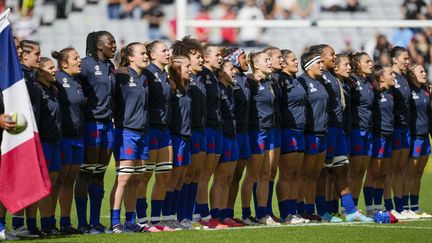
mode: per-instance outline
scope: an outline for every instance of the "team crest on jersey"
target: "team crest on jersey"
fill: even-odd
[[[415,99],[419,99],[419,98],[418,94],[414,91],[412,91],[412,98]]]
[[[136,85],[135,81],[134,83],[134,79],[135,78],[131,77],[129,79],[129,87],[135,87]]]
[[[381,93],[381,97],[380,101],[382,102],[386,102],[387,100],[387,98],[383,95],[385,94]]]
[[[221,98],[223,99],[227,99],[227,95],[226,95],[224,90],[221,90]]]
[[[360,81],[356,81],[356,89],[357,91],[361,91],[362,89]]]
[[[93,68],[95,68],[95,73],[93,73],[97,76],[103,75],[102,74],[102,73],[100,69],[100,67],[101,66],[97,65]]]
[[[324,80],[324,84],[328,84],[332,82],[327,78],[325,74],[323,74],[322,77]]]
[[[264,85],[263,87],[260,81],[259,84],[259,88],[258,86],[259,90],[264,90]]]
[[[181,91],[179,90],[181,89],[176,89],[176,96],[178,97],[182,97],[183,95]]]
[[[189,85],[191,86],[195,86],[196,84],[193,78],[191,78],[193,77],[189,78]]]
[[[317,91],[317,89],[315,88],[313,83],[310,83],[309,86],[310,87],[309,91],[312,93]]]
[[[206,79],[205,83],[208,84],[212,84],[212,82],[209,75],[206,75],[205,78]]]
[[[241,88],[240,87],[237,81],[238,80],[233,79],[233,88],[232,86],[233,90],[237,90]]]
[[[156,71],[154,74],[155,80],[154,78],[154,82],[159,82],[160,84],[161,80],[162,79],[160,79],[158,74]]]
[[[285,81],[286,87],[288,90],[294,87],[294,85],[289,81],[291,80],[287,79]]]
[[[395,79],[394,82],[394,87],[396,88],[400,88],[400,84],[399,84],[397,79]]]
[[[66,88],[70,88],[70,85],[67,78],[63,78],[62,81],[63,82],[62,86]]]

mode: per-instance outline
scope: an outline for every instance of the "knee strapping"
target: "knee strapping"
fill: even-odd
[[[155,169],[155,163],[153,162],[147,162],[145,166],[146,172],[148,172],[152,173]]]
[[[93,174],[93,173],[95,169],[97,164],[81,164],[80,166],[80,170],[81,172],[85,172],[88,173]]]
[[[172,164],[174,163],[170,162],[160,162],[155,165],[155,173],[167,173],[171,172],[173,167]]]
[[[144,174],[146,171],[146,166],[142,165],[143,166],[134,166],[134,174]]]
[[[134,174],[135,169],[134,166],[118,166],[120,167],[116,167],[116,175],[129,175]]]
[[[107,171],[108,165],[102,164],[95,164],[94,174],[105,173],[106,169]]]

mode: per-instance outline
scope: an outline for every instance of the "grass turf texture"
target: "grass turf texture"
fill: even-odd
[[[432,220],[420,220],[418,221],[411,221],[401,222],[391,225],[383,225],[372,223],[365,224],[361,223],[321,224],[311,224],[300,226],[262,227],[256,227],[234,228],[223,230],[199,230],[153,233],[140,233],[115,235],[111,234],[91,235],[81,235],[65,237],[47,238],[36,240],[31,240],[31,242],[139,242],[147,241],[158,242],[270,242],[292,241],[299,242],[387,242],[395,241],[402,242],[412,241],[421,242],[429,242],[432,237]],[[420,195],[420,208],[430,213],[432,212],[432,190],[429,188],[432,183],[432,165],[429,160],[422,181],[422,187]],[[112,161],[106,174],[105,195],[103,203],[101,215],[102,215],[101,221],[105,226],[110,226],[109,195],[115,178],[114,162]],[[240,196],[238,196],[235,209],[236,218],[241,216],[241,209]],[[276,196],[274,196],[273,203],[273,209],[276,215],[279,215]],[[72,224],[76,227],[75,207],[72,210]],[[361,209],[365,212],[363,198],[362,195],[359,204]],[[149,186],[147,195],[150,195],[152,186]],[[8,226],[10,226],[10,216],[8,216]],[[122,218],[124,215],[124,209],[122,209]],[[153,178],[149,185],[152,185],[154,177]],[[148,198],[149,208],[150,206],[150,199]]]

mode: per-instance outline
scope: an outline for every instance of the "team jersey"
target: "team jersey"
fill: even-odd
[[[0,114],[4,114],[5,110],[4,106],[3,95],[1,91],[0,94]],[[1,144],[3,136],[3,130],[4,130],[1,126],[0,129],[0,144]]]
[[[395,83],[393,87],[393,92],[395,100],[394,110],[395,118],[395,127],[402,128],[409,127],[409,116],[410,112],[409,111],[411,91],[407,80],[405,76],[394,72],[396,76]]]
[[[251,94],[250,109],[249,116],[249,130],[255,131],[258,130],[263,131],[267,131],[271,130],[274,126],[274,101],[275,97],[271,85],[271,81],[267,79],[265,80],[258,81],[248,78],[249,85]]]
[[[351,134],[352,126],[352,106],[351,108],[352,91],[348,81],[345,81],[343,84],[343,92],[345,99],[345,108],[343,112],[343,128],[345,132],[346,135],[350,135]]]
[[[351,88],[351,108],[352,128],[358,129],[366,131],[371,131],[372,125],[372,106],[374,99],[374,93],[372,85],[368,79],[364,79],[357,76],[353,76],[354,81],[355,83],[355,87]]]
[[[274,127],[276,128],[280,128],[282,120],[281,109],[280,102],[281,104],[281,97],[282,93],[280,85],[278,81],[279,77],[278,78],[279,74],[278,72],[271,74],[271,83],[272,87],[275,97],[273,105],[274,105]]]
[[[412,135],[427,136],[429,132],[430,120],[430,93],[426,90],[424,86],[417,87],[411,84],[410,90],[411,90],[410,106],[409,108],[411,121],[410,119],[411,133]]]
[[[221,91],[221,111],[223,123],[222,130],[224,137],[234,137],[236,133],[235,107],[235,100],[233,96],[233,91],[231,87],[230,86],[226,86],[222,83],[218,83]]]
[[[147,78],[142,72],[139,76],[135,70],[130,67],[127,68],[128,73],[116,73],[116,82],[114,90],[114,102],[115,106],[114,111],[114,120],[116,128],[125,128],[136,132],[145,133],[148,127],[148,99],[149,95]]]
[[[23,65],[21,65],[23,72],[26,85],[30,99],[36,122],[39,127],[40,111],[40,110],[41,96],[42,96],[39,82],[36,79],[35,75],[35,71]]]
[[[60,141],[62,137],[62,127],[60,102],[58,96],[58,92],[57,88],[53,85],[49,86],[49,87],[44,84],[40,83],[41,97],[40,115],[39,134],[42,143],[55,144],[57,145]]]
[[[317,80],[313,79],[305,74],[302,74],[298,79],[303,86],[307,94],[306,107],[306,127],[305,132],[312,133],[326,134],[328,125],[328,110],[329,96],[321,82]]]
[[[82,59],[80,80],[87,100],[85,108],[85,116],[86,120],[95,121],[105,123],[110,123],[112,116],[112,96],[113,86],[115,82],[115,68],[112,62],[109,60],[102,61],[97,58],[89,56]]]
[[[280,106],[281,108],[282,118],[281,127],[283,128],[295,130],[304,130],[306,125],[306,104],[307,94],[305,90],[298,80],[294,77],[287,74],[283,72],[279,72],[279,82],[281,89],[281,102]]]
[[[170,118],[171,90],[169,81],[167,77],[167,73],[163,68],[162,70],[154,64],[150,63],[144,71],[144,75],[148,78],[149,98],[149,123],[150,127],[163,129],[168,128],[170,122]]]
[[[172,120],[176,122],[170,122],[170,129],[171,133],[180,136],[188,138],[192,136],[191,125],[191,112],[192,114],[191,105],[191,98],[189,94],[186,90],[177,89],[171,92],[171,112]]]
[[[200,78],[204,81],[206,89],[207,99],[207,115],[206,126],[213,129],[217,130],[221,127],[222,123],[221,112],[221,94],[217,79],[212,71],[205,67],[203,69],[199,74]]]
[[[200,76],[192,74],[189,80],[189,88],[188,92],[189,92],[191,99],[191,110],[193,111],[191,114],[191,124],[192,130],[199,131],[204,131],[206,126],[207,106],[206,88],[202,78]]]
[[[235,103],[235,109],[236,131],[239,133],[244,133],[248,131],[248,126],[250,103],[250,93],[249,84],[247,81],[247,76],[243,73],[237,73],[234,75],[233,86],[233,92]]]
[[[324,86],[329,96],[329,105],[328,103],[329,112],[328,123],[330,127],[334,127],[343,128],[343,108],[341,100],[341,87],[339,86],[339,82],[336,77],[334,73],[330,71],[323,71],[322,79],[320,80]]]
[[[391,90],[384,90],[380,91],[376,90],[374,91],[373,116],[373,132],[378,135],[391,136],[393,132],[394,128],[394,116],[393,112],[394,106],[394,102],[393,95]]]
[[[73,138],[77,138],[82,137],[84,129],[84,120],[85,99],[83,89],[80,82],[78,76],[72,76],[63,71],[57,71],[56,74],[56,86],[58,90],[58,95],[60,102],[61,111],[62,131],[64,137]]]

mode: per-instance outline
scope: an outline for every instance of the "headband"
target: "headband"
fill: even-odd
[[[230,61],[234,67],[240,67],[239,58],[241,54],[245,53],[244,49],[238,48],[232,52],[228,54],[224,57],[224,60]]]
[[[320,56],[316,56],[304,65],[304,69],[307,70],[313,65],[318,62],[322,60]]]

